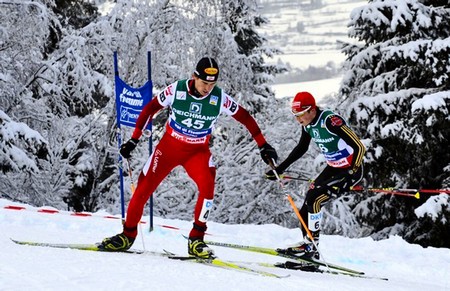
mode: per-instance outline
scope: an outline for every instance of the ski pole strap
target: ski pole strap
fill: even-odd
[[[277,173],[276,168],[276,167],[272,158],[269,158],[268,161],[269,165],[273,171],[278,181],[280,181],[280,175]]]

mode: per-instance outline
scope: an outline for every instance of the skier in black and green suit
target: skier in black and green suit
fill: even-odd
[[[321,207],[334,195],[338,195],[348,190],[362,179],[363,173],[363,157],[366,149],[363,144],[353,131],[348,126],[344,119],[330,110],[323,110],[317,107],[314,97],[309,92],[298,92],[294,98],[291,105],[292,112],[296,119],[302,126],[302,133],[298,143],[285,160],[275,168],[278,175],[282,175],[289,166],[299,159],[307,152],[311,139],[315,142],[326,159],[327,165],[315,180],[311,183],[300,211],[301,216],[314,240],[314,244],[308,235],[308,231],[302,227],[303,241],[284,250],[288,253],[300,256],[320,258],[316,248],[319,241],[320,226],[322,218]],[[272,170],[266,173],[266,177],[271,180],[276,180],[275,174]]]

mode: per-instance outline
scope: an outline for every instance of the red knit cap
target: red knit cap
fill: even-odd
[[[302,114],[308,110],[316,108],[316,103],[314,98],[310,93],[306,92],[300,92],[298,93],[297,93],[292,102],[291,107],[292,113],[297,116]]]

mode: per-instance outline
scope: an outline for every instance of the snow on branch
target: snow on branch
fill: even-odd
[[[45,147],[47,143],[41,135],[36,131],[31,129],[24,123],[12,121],[10,117],[0,109],[0,168],[3,172],[16,171],[27,169],[37,171],[37,166],[35,162],[36,154]]]
[[[411,108],[412,112],[414,112],[420,110],[441,110],[444,114],[448,115],[449,114],[448,107],[445,100],[450,99],[450,91],[442,91],[436,93],[424,95],[423,97],[417,100],[412,103]]]
[[[371,32],[378,31],[385,31],[390,34],[394,33],[410,26],[413,31],[417,31],[431,27],[433,24],[429,10],[422,4],[412,0],[399,1],[393,0],[388,0],[384,1],[374,2],[354,9],[350,16],[351,20],[348,27],[356,27],[349,30],[349,34],[354,37],[360,34],[361,30],[358,29],[360,25],[364,25],[375,28],[377,27],[380,29],[375,29]],[[413,20],[417,18],[417,22]]]
[[[450,196],[446,194],[441,194],[436,196],[432,196],[423,204],[419,207],[414,210],[416,216],[420,218],[426,216],[430,216],[435,222],[439,217],[439,213],[443,213],[445,209],[447,212],[450,211]],[[441,216],[442,223],[447,223],[445,216]]]

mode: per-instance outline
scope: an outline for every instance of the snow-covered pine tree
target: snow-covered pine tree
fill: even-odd
[[[0,180],[1,196],[19,200],[23,200],[24,196],[10,189],[17,189],[21,181],[14,179],[21,171],[35,173],[39,171],[40,159],[45,158],[47,145],[45,138],[38,132],[32,129],[33,125],[28,123],[41,116],[30,114],[30,94],[25,85],[32,76],[33,70],[40,66],[34,59],[42,57],[46,40],[50,33],[50,25],[55,19],[54,15],[49,16],[44,4],[33,2],[23,3],[3,1],[0,5],[0,21],[1,25],[0,34],[0,135]],[[35,27],[33,31],[28,28]]]
[[[0,19],[1,23],[0,38],[0,107],[3,111],[2,118],[2,152],[1,167],[8,170],[0,173],[0,179],[1,195],[13,199],[30,203],[38,202],[43,200],[43,196],[28,192],[28,188],[33,185],[35,180],[44,179],[41,175],[42,168],[46,165],[47,154],[33,156],[38,145],[44,145],[50,150],[45,134],[41,132],[42,124],[46,123],[49,119],[42,101],[34,97],[32,84],[42,70],[43,65],[42,61],[48,52],[46,48],[51,35],[56,35],[60,28],[58,19],[45,4],[54,5],[52,1],[44,3],[40,2],[29,2],[3,1],[0,5]]]
[[[38,171],[22,171],[5,174],[1,179],[8,187],[1,188],[15,198],[37,206],[48,205],[64,209],[63,197],[75,191],[74,187],[82,188],[92,184],[87,176],[100,164],[98,160],[87,162],[86,155],[101,156],[93,153],[104,153],[101,142],[93,142],[106,135],[98,133],[98,127],[103,127],[103,122],[91,123],[102,113],[96,110],[105,104],[105,92],[112,91],[112,84],[99,72],[104,69],[101,62],[102,54],[97,52],[102,48],[101,38],[96,38],[95,33],[88,35],[82,30],[77,32],[75,28],[81,27],[80,18],[95,19],[95,9],[90,13],[85,13],[89,4],[80,5],[82,9],[77,11],[77,4],[65,9],[58,5],[65,5],[63,1],[56,2],[51,0],[30,2],[2,2],[0,13],[2,21],[2,31],[4,38],[1,66],[3,74],[0,83],[1,105],[13,119],[24,122],[43,136],[47,142],[48,155],[38,158]],[[87,207],[81,206],[75,210],[83,210]],[[71,15],[69,21],[66,17],[67,12]],[[70,22],[76,22],[76,27],[71,26]],[[59,14],[63,9],[65,14]]]
[[[356,39],[361,43],[344,47],[343,52],[347,54],[348,71],[344,77],[340,93],[342,100],[341,109],[346,109],[351,123],[356,125],[357,131],[368,147],[365,170],[368,185],[376,187],[431,188],[449,187],[450,153],[447,148],[450,141],[450,122],[449,118],[450,100],[450,83],[449,79],[450,59],[450,11],[448,2],[407,0],[403,1],[371,1],[366,5],[353,10],[349,26],[349,36]],[[382,238],[394,234],[402,235],[407,241],[434,246],[449,246],[449,239],[445,244],[441,234],[448,232],[448,207],[449,198],[447,198],[447,210],[442,211],[442,217],[435,219],[432,224],[428,219],[416,216],[414,210],[428,199],[433,199],[423,194],[420,200],[383,195],[382,194],[362,200],[353,211],[362,222],[370,225],[375,238]],[[422,233],[426,229],[427,234]]]
[[[31,129],[24,123],[19,123],[14,121],[0,109],[0,171],[3,173],[26,171],[35,172],[39,171],[38,160],[43,158],[47,155],[46,141],[38,132]],[[9,187],[3,187],[0,191],[7,196],[8,192],[4,191]],[[7,183],[8,181],[2,179],[0,183]]]

